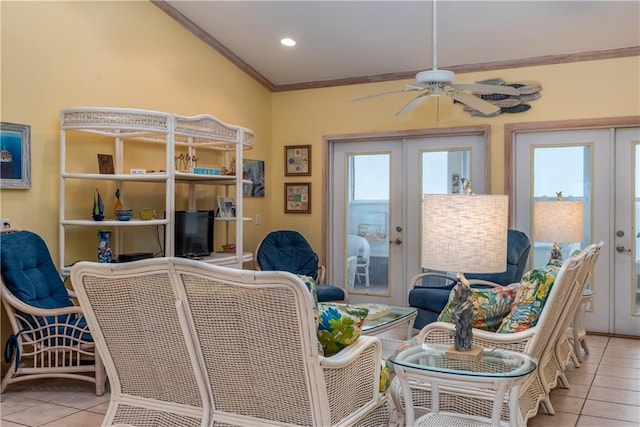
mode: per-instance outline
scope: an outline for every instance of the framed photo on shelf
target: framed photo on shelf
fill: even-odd
[[[311,213],[311,183],[285,183],[285,213]]]
[[[25,125],[1,122],[0,127],[1,163],[0,161],[0,188],[7,189],[30,189],[30,125]]]
[[[99,174],[115,174],[114,167],[113,156],[109,154],[97,154],[99,169]]]
[[[217,196],[219,211],[219,216],[222,218],[235,218],[236,214],[236,208],[235,203],[233,198],[229,197],[221,196]]]
[[[285,176],[311,176],[311,145],[300,145],[298,146],[285,146]]]

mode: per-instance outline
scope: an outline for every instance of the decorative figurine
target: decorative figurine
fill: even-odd
[[[121,200],[120,199],[120,192],[119,188],[118,188],[115,193],[116,200],[113,207],[113,211],[114,217],[116,214],[118,209],[122,208],[123,204]]]
[[[453,289],[454,293],[454,306],[451,314],[451,318],[455,326],[455,330],[449,333],[454,339],[454,346],[457,351],[467,351],[472,349],[472,326],[474,314],[473,311],[473,300],[472,291],[466,278],[462,275],[458,273],[458,282]]]
[[[100,221],[104,220],[104,208],[103,201],[99,192],[97,188],[96,189],[96,195],[94,195],[93,214],[92,216],[95,221]]]

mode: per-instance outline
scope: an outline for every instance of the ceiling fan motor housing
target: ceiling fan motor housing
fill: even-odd
[[[435,69],[420,72],[416,74],[416,78],[417,82],[430,85],[441,85],[452,84],[455,77],[455,73],[451,71],[445,70]]]

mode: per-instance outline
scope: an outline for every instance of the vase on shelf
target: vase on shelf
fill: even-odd
[[[97,259],[99,263],[111,263],[112,252],[110,243],[111,231],[107,230],[99,230],[98,233]]]
[[[96,193],[94,196],[94,201],[92,213],[92,218],[96,221],[100,221],[104,220],[104,206],[103,201],[99,192],[97,188],[96,189]]]

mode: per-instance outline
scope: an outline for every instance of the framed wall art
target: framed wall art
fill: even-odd
[[[300,145],[298,146],[285,146],[285,176],[311,176],[311,145]]]
[[[264,161],[260,160],[243,159],[243,179],[250,180],[252,184],[243,184],[243,197],[265,197],[265,168]]]
[[[0,144],[1,148],[0,161],[0,188],[7,189],[30,189],[30,125],[25,125],[2,122],[0,124]]]
[[[285,213],[311,213],[311,183],[285,183]]]

